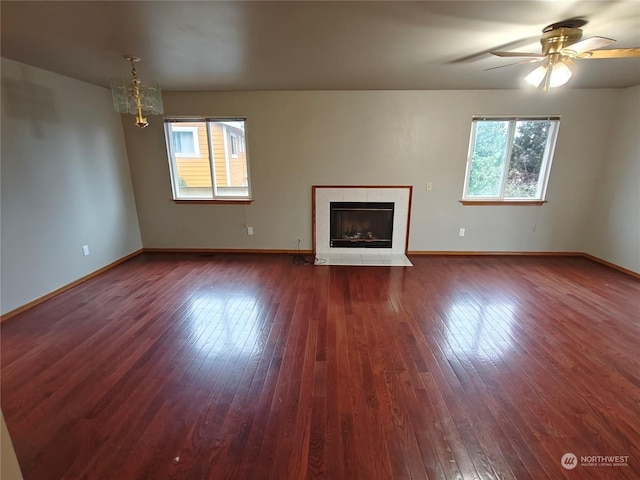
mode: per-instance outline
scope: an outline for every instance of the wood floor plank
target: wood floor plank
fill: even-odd
[[[287,255],[227,254],[143,254],[16,316],[1,325],[1,406],[26,480],[82,479],[346,479],[518,480],[527,479],[640,479],[640,281],[583,258],[527,257],[416,257],[413,267],[296,266]],[[626,466],[582,465],[582,456],[627,456]],[[578,467],[565,470],[559,461],[566,452],[577,455]]]

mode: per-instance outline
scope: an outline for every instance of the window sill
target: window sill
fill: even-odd
[[[503,206],[540,206],[548,202],[544,200],[460,200],[460,203],[465,206],[494,206],[498,205]]]
[[[243,199],[173,199],[173,202],[177,204],[244,204],[244,205],[253,203],[253,199],[241,198]]]

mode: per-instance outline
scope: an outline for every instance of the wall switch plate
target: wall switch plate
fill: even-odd
[[[253,229],[253,227],[249,226],[247,226],[247,233],[248,235],[252,235],[254,234]]]
[[[427,182],[426,185],[426,190],[432,190],[432,184],[431,182]]]
[[[460,228],[459,231],[459,235],[460,237],[464,237],[465,235],[465,228]]]
[[[88,256],[90,254],[88,245],[83,245],[82,248],[83,254],[84,256]]]

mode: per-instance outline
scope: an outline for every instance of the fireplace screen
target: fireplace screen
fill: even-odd
[[[330,223],[331,247],[376,248],[392,248],[392,238],[394,207],[394,202],[330,202]]]

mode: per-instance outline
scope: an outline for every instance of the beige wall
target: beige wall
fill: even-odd
[[[6,313],[84,276],[140,248],[141,242],[120,116],[114,112],[109,90],[2,58],[1,220],[0,256],[1,270],[1,312]],[[89,244],[90,256],[83,256],[81,247]]]
[[[7,427],[2,413],[0,411],[0,480],[22,480],[23,478],[15,453]]]
[[[586,251],[597,257],[634,271],[640,273],[640,85],[622,91],[615,110],[616,114],[613,120],[613,125],[607,153],[593,184],[593,195],[587,220]]]
[[[171,193],[161,121],[155,121],[142,135],[127,123],[125,129],[144,247],[290,249],[301,236],[303,249],[311,248],[311,186],[315,184],[381,184],[414,185],[414,192],[409,249],[415,251],[583,251],[586,246],[584,238],[600,167],[609,153],[609,140],[621,90],[560,90],[548,93],[525,91],[425,91],[215,92],[165,93],[166,115],[247,116],[247,144],[254,202],[250,205],[177,205],[170,201]],[[562,118],[548,193],[548,203],[541,207],[464,207],[460,205],[472,115],[481,114],[560,114]],[[255,227],[253,237],[246,234],[245,224]],[[458,237],[459,227],[466,228],[466,237]],[[432,182],[433,190],[426,191],[425,182]]]

